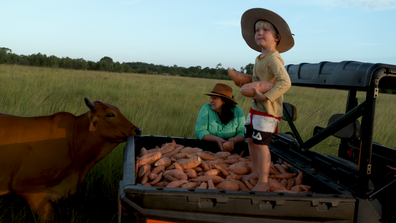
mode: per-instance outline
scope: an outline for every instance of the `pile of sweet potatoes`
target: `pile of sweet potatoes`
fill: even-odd
[[[137,157],[135,169],[136,171],[137,182],[150,187],[172,187],[191,188],[241,191],[251,191],[257,181],[253,179],[242,181],[242,176],[252,173],[252,166],[250,157],[242,157],[239,155],[228,152],[219,152],[215,153],[197,148],[188,147],[178,144],[173,140],[171,142],[149,150],[143,147]],[[289,172],[289,165],[282,163],[271,163],[269,183],[270,191],[292,193],[296,193],[300,192],[311,193],[311,187],[303,184],[303,173],[299,171],[298,173]]]

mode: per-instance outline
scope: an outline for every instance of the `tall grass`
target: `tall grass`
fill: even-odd
[[[82,98],[87,97],[93,100],[99,100],[117,106],[130,121],[143,129],[143,134],[185,137],[194,137],[194,128],[197,115],[202,105],[208,102],[209,98],[203,94],[211,91],[216,82],[220,82],[228,84],[233,87],[236,101],[247,115],[252,100],[238,94],[239,88],[235,87],[231,81],[168,76],[129,74],[28,67],[8,65],[0,65],[0,112],[20,116],[35,116],[48,115],[61,111],[65,111],[78,115],[89,111]],[[75,195],[61,201],[55,206],[56,220],[60,222],[116,222],[118,181],[122,178],[123,142],[92,169]],[[303,139],[306,140],[311,137],[315,126],[326,126],[329,118],[332,114],[345,112],[347,91],[297,87],[293,86],[285,95],[285,101],[295,105],[298,112],[298,118],[295,123]],[[380,143],[395,148],[396,140],[393,136],[396,131],[396,110],[388,108],[394,108],[396,96],[382,94],[378,97],[374,140]],[[5,195],[0,197],[0,222],[34,222],[38,220],[22,198],[14,195]],[[339,141],[335,137],[330,137],[312,149],[327,154],[336,154]],[[286,121],[280,124],[280,131],[289,131]],[[363,102],[365,95],[359,91],[359,103]]]

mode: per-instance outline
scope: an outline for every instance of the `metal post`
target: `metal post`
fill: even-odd
[[[364,188],[366,194],[369,190],[369,183],[371,172],[371,158],[372,153],[373,139],[374,121],[375,115],[376,99],[378,95],[378,80],[374,80],[372,84],[366,94],[366,105],[364,114],[362,116],[362,125],[360,150],[358,167],[359,171],[359,180],[361,184],[362,188]]]

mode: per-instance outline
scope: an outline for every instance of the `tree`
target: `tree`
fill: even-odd
[[[8,48],[4,47],[0,47],[0,51],[4,51],[6,53],[12,53],[12,50]]]
[[[100,59],[100,63],[101,62],[103,61],[109,64],[110,64],[114,63],[112,58],[106,56]]]
[[[253,72],[254,64],[250,63],[249,64],[245,66],[245,73],[248,74],[253,75]]]

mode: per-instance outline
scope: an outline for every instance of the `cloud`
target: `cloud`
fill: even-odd
[[[361,9],[371,11],[376,11],[394,9],[396,8],[396,0],[324,0],[316,3],[321,3],[327,6],[332,7],[354,9]]]

